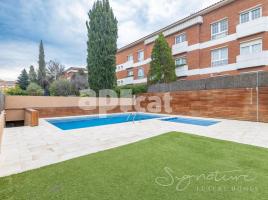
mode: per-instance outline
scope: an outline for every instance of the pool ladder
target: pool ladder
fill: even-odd
[[[134,124],[135,120],[135,119],[137,115],[136,111],[135,113],[130,113],[127,119],[127,122],[130,121],[131,116],[133,116],[132,120]]]

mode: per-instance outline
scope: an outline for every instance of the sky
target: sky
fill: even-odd
[[[41,39],[43,40],[45,49],[46,61],[55,60],[61,63],[67,67],[86,67],[86,48],[87,36],[86,21],[89,19],[87,13],[92,7],[94,0],[0,0],[0,79],[7,80],[16,80],[22,69],[24,68],[28,69],[30,65],[37,67],[38,55],[38,46]],[[118,40],[117,44],[119,48],[170,24],[199,10],[219,1],[220,0],[121,0],[109,0],[118,21]]]

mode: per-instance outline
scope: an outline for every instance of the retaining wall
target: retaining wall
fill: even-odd
[[[253,121],[268,122],[268,87],[260,87],[259,89],[253,88],[222,89],[207,90],[191,91],[181,91],[171,92],[170,94],[172,98],[170,105],[172,110],[171,114],[202,117],[219,118]],[[155,96],[159,97],[163,100],[164,93],[148,93],[140,95],[147,97],[141,103],[141,107],[143,110],[145,107],[147,112],[148,105],[154,101],[149,101],[149,97]],[[167,113],[164,109],[164,103],[162,100],[161,109],[161,113]]]
[[[39,111],[39,116],[43,118],[46,117],[56,117],[65,116],[80,115],[95,114],[105,109],[109,112],[118,112],[129,111],[133,110],[133,100],[129,98],[108,98],[80,97],[64,97],[30,96],[6,96],[5,108],[6,114],[6,121],[20,121],[25,120],[25,109],[31,108]],[[120,101],[121,107],[117,106]]]

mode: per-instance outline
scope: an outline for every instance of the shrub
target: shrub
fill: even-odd
[[[40,96],[44,95],[44,91],[38,84],[31,82],[33,83],[28,84],[30,85],[28,86],[26,92],[27,90],[28,95],[33,96]]]
[[[26,91],[21,89],[17,84],[14,88],[10,88],[5,90],[5,94],[8,95],[17,96],[15,95],[20,96],[26,96],[27,94],[27,92]]]
[[[69,81],[65,79],[59,79],[61,80],[57,80],[52,83],[49,89],[51,97],[52,96],[69,96],[74,95],[74,90],[73,92],[72,86],[70,82],[71,81]]]
[[[119,97],[120,93],[120,90],[123,89],[128,89],[132,90],[132,94],[135,95],[143,93],[146,93],[147,91],[147,85],[145,84],[140,84],[136,85],[129,85],[117,87],[116,86],[115,90]]]
[[[88,76],[83,70],[79,70],[77,74],[76,72],[71,78],[71,82],[74,92],[75,90],[76,95],[78,95],[79,96],[81,89],[82,91],[89,87],[88,80]]]
[[[85,90],[80,90],[79,93],[80,93],[80,97],[96,97],[96,95],[95,91],[94,91],[90,89],[83,89]]]

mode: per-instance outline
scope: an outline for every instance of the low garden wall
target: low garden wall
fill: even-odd
[[[100,113],[100,109],[105,110],[105,113],[119,113],[123,112],[122,107],[120,106],[113,107],[105,106],[107,107],[102,107],[92,108],[88,109],[88,108],[72,107],[60,107],[36,108],[36,109],[39,113],[39,117],[42,118],[58,117],[71,116],[87,115],[98,114]],[[128,106],[128,107],[125,111],[129,111],[127,112],[133,111],[133,106]]]
[[[54,117],[82,115],[91,114],[95,114],[104,111],[110,112],[114,112],[133,111],[133,100],[130,98],[105,98],[83,97],[58,97],[36,96],[6,96],[5,108],[6,112],[6,121],[20,121],[25,120],[25,113],[26,109],[33,109],[38,111],[41,118],[48,117]]]
[[[222,89],[217,89],[193,91],[179,91],[169,92],[172,99],[170,103],[171,110],[170,114],[174,114],[181,115],[203,117],[220,118],[253,121],[268,122],[268,87],[260,87],[259,89],[253,88]],[[158,93],[151,93],[141,94],[141,96],[146,97],[145,100],[141,102],[141,109],[147,109],[149,104],[155,100],[149,100],[150,96],[159,97],[162,99],[166,93],[156,92]],[[164,109],[164,101],[162,101],[161,108],[161,113],[167,113]]]
[[[156,100],[159,96],[162,100],[166,93],[164,92],[155,92],[138,95],[135,102],[130,98],[108,98],[108,103],[106,98],[68,97],[43,97],[21,96],[6,96],[5,108],[6,114],[6,121],[25,121],[25,124],[29,125],[29,121],[34,124],[38,124],[35,118],[57,117],[96,114],[104,112],[105,113],[113,113],[135,111],[146,111],[151,112],[148,108],[152,107],[150,104]],[[206,90],[180,91],[172,91],[169,93],[172,98],[170,102],[171,111],[170,114],[203,117],[220,118],[253,121],[268,122],[268,87],[252,87],[250,88],[214,89]],[[158,106],[160,109],[159,113],[169,113],[164,108],[164,100]],[[137,100],[141,97],[143,99],[139,102]],[[137,106],[140,103],[141,107]],[[38,115],[35,111],[34,110],[38,111]]]

